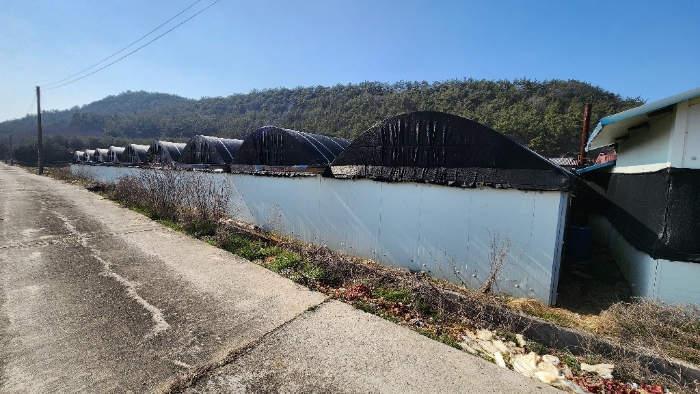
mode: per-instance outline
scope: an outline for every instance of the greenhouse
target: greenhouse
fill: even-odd
[[[146,163],[148,155],[147,154],[149,147],[148,145],[130,144],[126,148],[124,154],[124,162],[130,164],[137,164]]]
[[[332,162],[331,167],[334,178],[365,178],[382,181],[401,182],[421,182],[470,188],[484,186],[499,188],[513,188],[521,190],[568,190],[571,184],[572,175],[565,170],[512,139],[476,122],[457,116],[444,113],[426,111],[402,114],[380,122],[356,138],[349,147]]]
[[[234,162],[236,170],[244,171],[251,170],[251,165],[257,170],[288,170],[292,167],[302,168],[313,167],[326,167],[350,144],[350,140],[336,137],[332,137],[269,126],[265,126],[256,130],[244,140]]]
[[[191,138],[183,149],[179,159],[179,163],[187,165],[224,166],[230,164],[234,159],[243,141],[235,139],[227,139],[211,136],[198,135]]]
[[[178,161],[187,144],[183,143],[177,143],[165,141],[154,141],[148,149],[148,162],[155,164],[171,164]]]
[[[95,163],[103,163],[108,162],[108,149],[104,149],[98,148],[93,151],[92,158],[92,162]]]
[[[85,157],[85,152],[83,151],[74,151],[73,156],[73,163],[80,163],[84,161]]]
[[[108,153],[107,162],[114,163],[119,163],[123,162],[123,158],[125,149],[124,147],[109,146]]]
[[[89,163],[93,162],[95,151],[96,150],[86,149],[83,152],[82,160],[80,160],[84,163]]]

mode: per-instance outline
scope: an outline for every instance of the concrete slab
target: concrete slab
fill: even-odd
[[[234,358],[232,362],[206,375],[184,392],[189,393],[220,393],[224,392],[335,393],[507,393],[560,392],[543,383],[526,378],[516,373],[433,340],[400,326],[337,301],[330,301],[306,313],[265,338],[261,343]]]

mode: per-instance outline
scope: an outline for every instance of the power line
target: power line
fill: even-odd
[[[34,108],[34,104],[36,103],[36,96],[37,95],[33,94],[32,100],[29,105],[28,109],[26,113],[27,115],[31,113],[33,108]]]
[[[153,33],[159,29],[191,8],[203,0],[198,0],[168,20],[163,23],[140,38],[123,48],[104,59],[97,63],[77,73],[60,80],[47,84],[41,86],[48,87],[54,85],[72,78],[94,68],[115,56],[120,53],[129,48]]]
[[[123,56],[103,66],[92,72],[62,84],[44,89],[45,90],[50,90],[62,87],[73,83],[83,79],[96,73],[114,64],[136,52],[162,37],[195,17],[208,9],[221,0],[216,0],[206,7],[191,16],[153,39]],[[133,43],[101,62],[79,73],[72,75],[74,76],[78,75],[85,71],[93,68],[108,59],[121,52],[125,49],[133,45]],[[71,76],[60,81],[72,78]],[[58,81],[53,83],[55,84],[61,82]],[[140,39],[135,42],[141,41]],[[146,36],[150,34],[149,32]],[[191,6],[187,8],[193,7]],[[157,28],[153,30],[159,29]]]

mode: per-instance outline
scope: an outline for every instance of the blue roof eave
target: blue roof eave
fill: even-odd
[[[619,133],[621,128],[626,135],[627,128],[646,119],[645,115],[649,113],[696,97],[700,97],[700,87],[678,94],[650,103],[602,118],[589,138],[586,146],[586,150],[595,149],[614,144],[617,136],[615,132]],[[621,127],[614,127],[617,125]]]
[[[594,165],[576,170],[576,174],[580,175],[589,172],[608,167],[613,166],[616,164],[616,160],[612,160],[607,162],[599,164]]]

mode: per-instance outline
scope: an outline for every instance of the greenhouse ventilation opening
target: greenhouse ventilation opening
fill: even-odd
[[[156,164],[171,164],[178,161],[187,144],[185,143],[177,143],[165,141],[154,141],[148,149],[148,162]]]
[[[350,140],[270,126],[266,126],[258,129],[245,138],[234,161],[233,172],[267,171],[305,171],[316,167],[320,171],[327,166],[350,144]]]
[[[179,159],[179,163],[187,165],[202,165],[225,166],[231,164],[239,149],[243,141],[236,139],[227,139],[211,136],[198,135],[191,138],[187,143],[183,150]]]

